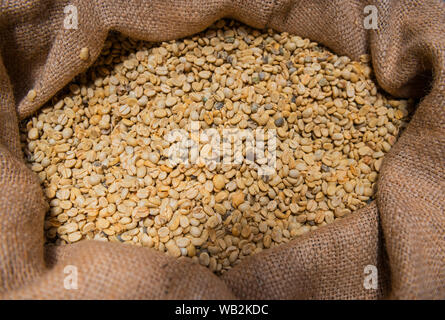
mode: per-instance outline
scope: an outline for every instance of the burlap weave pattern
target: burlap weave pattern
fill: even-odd
[[[84,299],[235,299],[335,299],[422,298],[445,299],[445,204],[443,192],[445,188],[445,3],[440,0],[365,1],[353,0],[312,1],[308,0],[162,0],[140,1],[136,0],[16,1],[3,1],[0,10],[0,299],[30,298],[45,299],[79,298]],[[379,178],[377,200],[346,218],[290,242],[247,259],[220,277],[184,258],[175,259],[151,249],[91,241],[85,241],[69,246],[44,248],[43,221],[47,207],[37,177],[25,166],[19,143],[18,122],[37,110],[76,75],[86,70],[98,55],[109,30],[115,30],[135,38],[153,41],[174,39],[199,32],[221,17],[231,17],[257,28],[269,27],[310,38],[327,46],[333,51],[356,59],[362,54],[370,52],[377,82],[384,90],[398,97],[422,98],[408,127],[385,159]],[[79,270],[79,289],[67,291],[63,285],[65,265],[76,265]],[[78,9],[79,19],[78,30],[63,29],[64,7],[73,3]],[[378,30],[363,29],[363,8],[371,3],[378,8]],[[363,285],[365,265],[376,265],[379,271],[379,286],[377,290],[366,290]],[[81,47],[89,47],[91,58],[86,63],[78,58]],[[39,92],[32,104],[25,97],[31,88]]]

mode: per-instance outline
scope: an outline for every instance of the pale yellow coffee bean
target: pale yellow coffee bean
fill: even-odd
[[[80,51],[79,56],[81,60],[85,61],[89,59],[89,49],[87,47],[83,47]]]
[[[213,184],[216,190],[220,190],[224,188],[225,184],[225,179],[223,175],[218,174],[213,177]]]
[[[37,128],[31,128],[28,132],[28,138],[31,140],[35,140],[39,138],[39,133]]]
[[[240,191],[239,191],[236,193],[232,194],[232,203],[233,207],[238,208],[238,206],[242,204],[244,201],[244,197],[245,199],[244,193]]]
[[[27,95],[27,97],[28,101],[33,102],[37,95],[37,94],[36,90],[33,89],[29,91]]]
[[[210,258],[208,253],[204,252],[202,252],[199,256],[199,260],[200,264],[204,266],[208,266],[210,262]]]
[[[68,235],[68,240],[71,242],[76,242],[80,240],[82,236],[80,232],[75,232]]]
[[[161,238],[166,237],[169,235],[170,230],[166,227],[162,227],[158,230],[158,234]]]
[[[167,249],[168,254],[172,255],[173,257],[177,257],[181,256],[181,252],[179,248],[172,239],[165,244],[165,246]]]

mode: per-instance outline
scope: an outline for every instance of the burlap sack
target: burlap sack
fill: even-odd
[[[26,298],[49,299],[73,298],[92,299],[122,298],[127,299],[217,299],[236,298],[249,299],[342,298],[422,298],[445,299],[445,214],[444,209],[445,167],[445,4],[440,0],[367,1],[349,0],[261,0],[103,1],[99,0],[47,1],[3,1],[0,14],[0,299]],[[276,248],[251,257],[220,277],[186,259],[174,259],[151,249],[88,241],[57,248],[44,248],[43,223],[46,206],[37,178],[25,167],[19,142],[18,125],[20,120],[32,114],[76,75],[84,71],[99,53],[109,30],[116,30],[129,36],[150,41],[168,40],[197,33],[221,17],[231,17],[258,28],[270,27],[307,37],[326,45],[335,52],[356,59],[363,53],[370,53],[377,80],[383,89],[397,97],[423,97],[408,128],[385,159],[378,185],[377,201],[342,220]],[[378,7],[378,30],[363,29],[364,5],[373,4]],[[70,3],[78,7],[78,30],[63,29],[64,7]],[[364,288],[364,268],[367,264],[378,267],[379,285],[377,290]],[[64,268],[68,265],[78,266],[78,290],[64,289]],[[88,63],[79,60],[78,55],[81,47],[89,47],[92,58]],[[36,100],[30,104],[25,95],[33,87],[38,93]]]

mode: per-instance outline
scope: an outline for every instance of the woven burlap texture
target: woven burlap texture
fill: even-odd
[[[421,298],[445,299],[445,214],[444,210],[445,166],[445,3],[440,0],[363,1],[355,0],[243,0],[121,1],[115,0],[41,1],[3,1],[0,10],[0,297],[4,299],[250,299],[343,299]],[[356,60],[361,54],[370,53],[377,81],[385,91],[399,97],[421,98],[411,122],[385,159],[378,183],[377,200],[346,218],[288,243],[249,258],[220,277],[185,258],[175,259],[151,249],[102,242],[88,241],[56,248],[44,248],[43,223],[47,206],[37,178],[25,165],[20,147],[18,128],[19,121],[35,112],[76,75],[86,70],[98,55],[108,32],[115,30],[131,37],[152,41],[170,40],[199,32],[221,17],[230,17],[257,28],[269,27],[306,37],[325,45],[338,54],[345,54]],[[64,7],[70,3],[78,8],[78,30],[63,29]],[[376,5],[378,12],[378,29],[366,30],[363,26],[365,5]],[[64,269],[68,264],[78,267],[78,290],[64,289]],[[364,288],[364,267],[373,264],[378,268],[378,290]],[[77,57],[82,46],[90,48],[91,59],[85,63]],[[39,92],[31,104],[25,97],[30,88]]]

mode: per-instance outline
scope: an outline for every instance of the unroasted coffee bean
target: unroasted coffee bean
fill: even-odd
[[[268,30],[258,31],[237,23],[221,20],[201,34],[180,40],[151,44],[114,34],[105,42],[104,50],[90,70],[77,78],[49,104],[22,126],[24,149],[30,168],[39,176],[50,206],[45,222],[47,241],[62,244],[88,239],[126,243],[157,249],[175,257],[187,256],[218,273],[226,271],[245,257],[280,244],[339,219],[364,206],[373,198],[383,157],[390,149],[407,120],[408,101],[391,99],[380,93],[372,80],[368,57],[364,56],[358,62],[334,54],[308,39]],[[216,135],[228,129],[263,130],[276,133],[276,160],[271,173],[260,172],[258,168],[267,164],[270,148],[261,157],[255,156],[262,147],[269,147],[270,140],[256,140],[251,148],[234,148],[246,142],[247,137],[239,144],[223,137],[218,146],[202,133],[211,128]],[[203,161],[212,158],[217,149],[235,162]],[[180,161],[172,162],[170,152],[177,142],[180,147]],[[89,60],[88,47],[79,52],[80,59]],[[32,102],[38,93],[31,89],[27,98]],[[176,136],[171,133],[186,130],[189,136]]]

